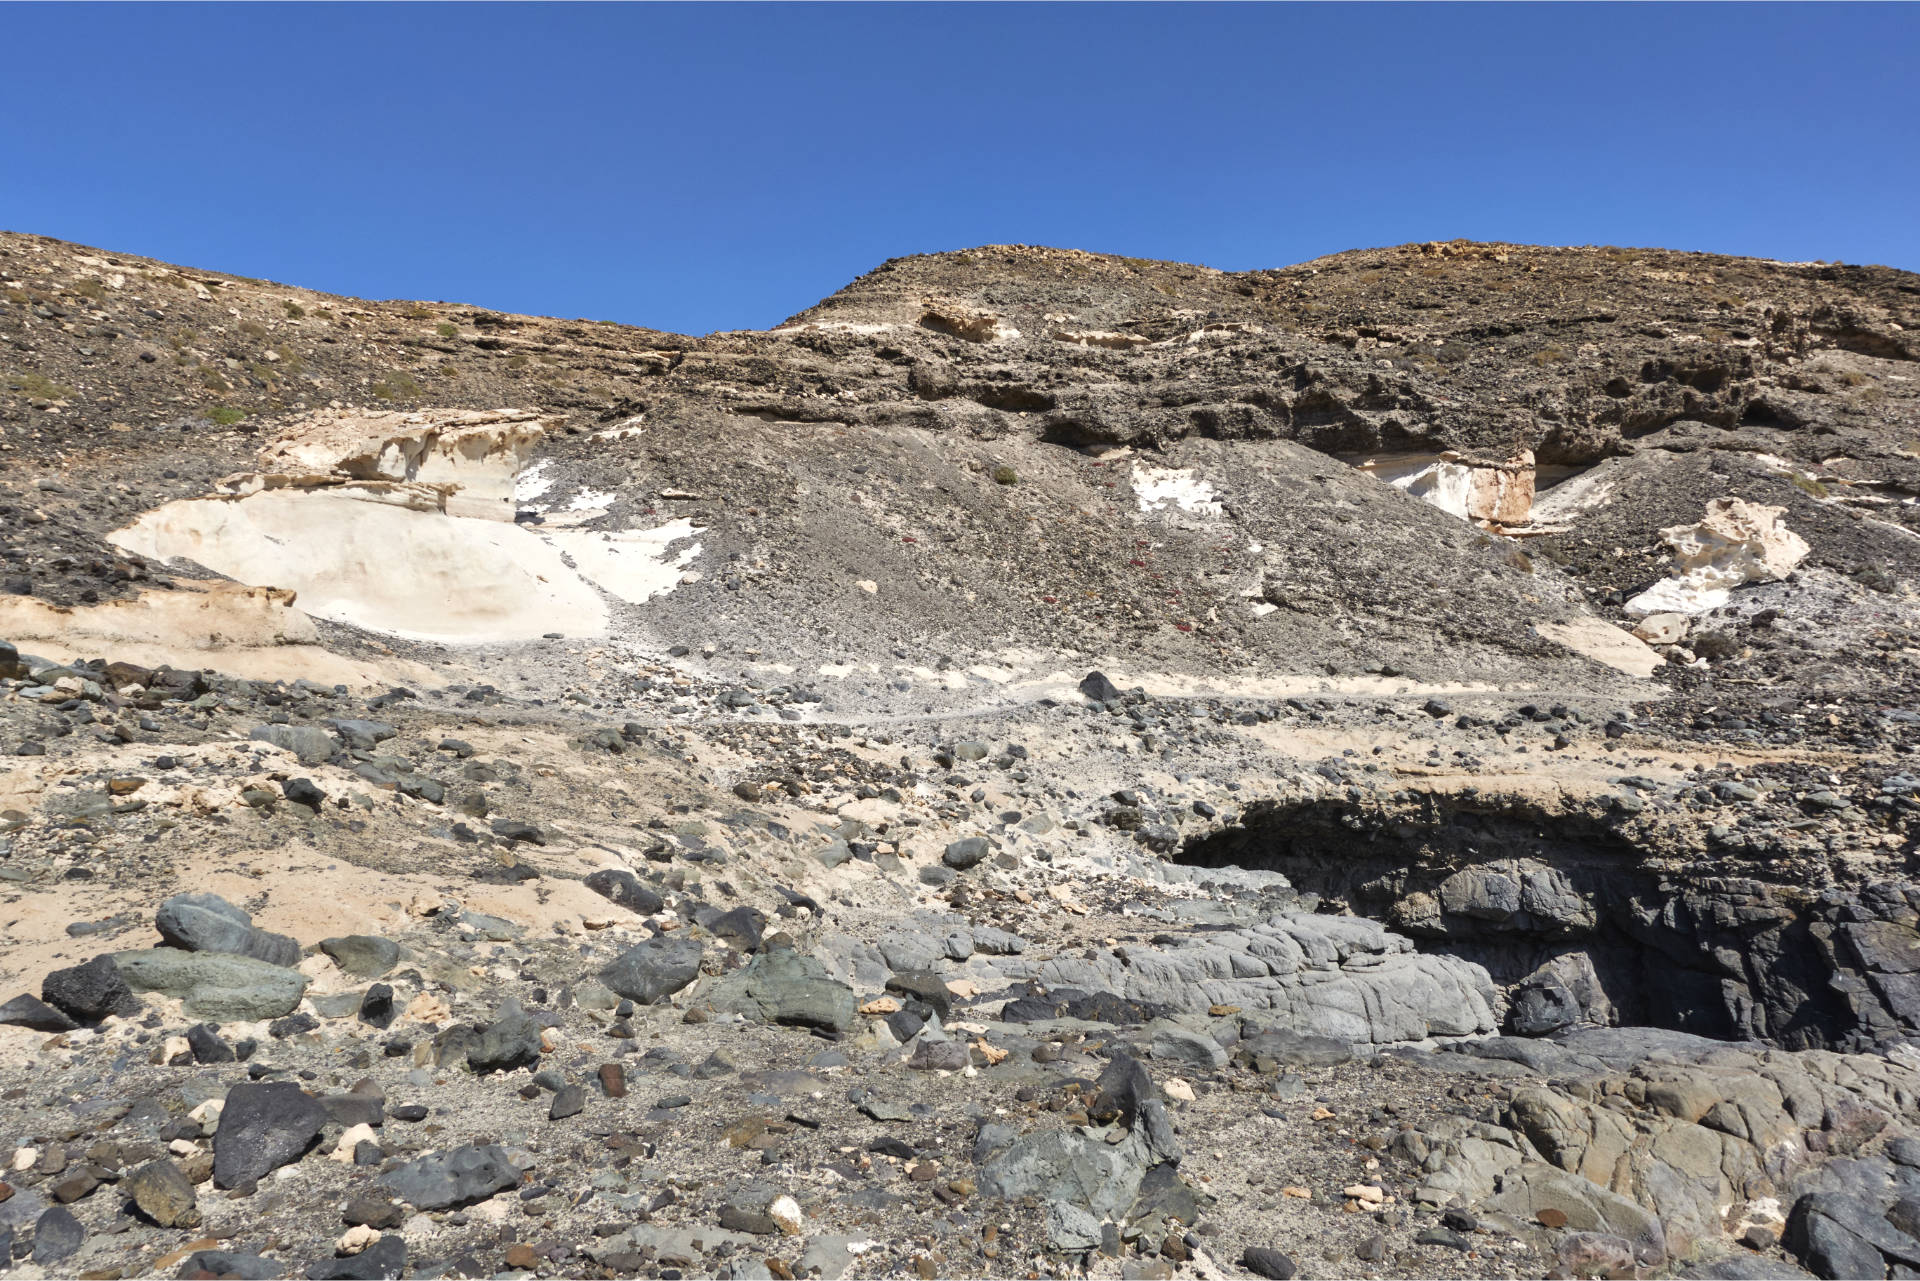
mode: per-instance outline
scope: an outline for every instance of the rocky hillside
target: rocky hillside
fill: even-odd
[[[0,899],[8,930],[0,1008],[0,1266],[40,1276],[1899,1276],[1920,1265],[1920,934],[1916,543],[1920,535],[1920,277],[1892,270],[1637,250],[1440,243],[1367,251],[1250,274],[1014,245],[892,261],[774,329],[694,337],[431,303],[367,303],[8,233],[0,255]]]

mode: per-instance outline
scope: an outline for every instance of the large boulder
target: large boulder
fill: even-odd
[[[314,726],[266,724],[254,728],[249,734],[249,739],[267,742],[293,753],[303,765],[313,765],[325,762],[341,750],[341,742],[324,729]]]
[[[290,1081],[236,1084],[227,1093],[214,1139],[214,1186],[227,1189],[249,1186],[274,1170],[299,1160],[313,1145],[328,1118],[322,1105]]]
[[[767,1022],[835,1030],[850,1028],[857,1012],[853,989],[829,976],[824,965],[789,948],[776,948],[755,956],[747,965],[723,978],[710,997],[714,1008]]]
[[[447,1152],[430,1154],[404,1164],[379,1177],[379,1184],[407,1203],[421,1210],[441,1210],[472,1204],[518,1184],[518,1174],[504,1149],[496,1145],[460,1147]]]
[[[289,937],[254,928],[250,914],[213,893],[189,892],[172,896],[164,901],[156,913],[155,926],[169,946],[191,952],[210,952],[246,956],[278,966],[294,966],[300,959],[300,945]]]
[[[139,992],[158,992],[181,999],[187,1013],[212,1022],[244,1021],[277,1018],[292,1012],[299,1004],[309,980],[298,971],[240,955],[211,952],[190,952],[165,947],[118,953],[111,958],[128,986]]]
[[[42,984],[42,1000],[76,1020],[92,1023],[110,1014],[128,1012],[135,1004],[130,986],[112,955],[102,954],[81,965],[53,971],[47,975]]]
[[[601,978],[609,989],[641,1004],[651,1004],[684,988],[698,976],[703,951],[700,941],[686,937],[656,937],[627,950],[601,971]]]

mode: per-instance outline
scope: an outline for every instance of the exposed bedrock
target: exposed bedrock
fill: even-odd
[[[1573,807],[1555,812],[1511,798],[1424,795],[1405,805],[1373,810],[1339,801],[1254,805],[1239,825],[1187,843],[1175,858],[1188,865],[1276,870],[1297,886],[1418,940],[1420,948],[1483,964],[1507,993],[1509,1030],[1536,1035],[1581,1022],[1665,1027],[1715,1038],[1763,1040],[1791,1048],[1861,1048],[1920,1030],[1920,885],[1885,880],[1852,887],[1799,883],[1758,861],[1749,877],[1723,860],[1707,874],[1660,850],[1658,834],[1613,810]]]

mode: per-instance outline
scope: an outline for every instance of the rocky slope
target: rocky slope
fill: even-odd
[[[27,1275],[1185,1276],[1906,1275],[1920,1260],[1920,1035],[1915,539],[1920,536],[1920,279],[1899,271],[1633,250],[1430,243],[1245,274],[1012,245],[891,262],[773,330],[694,337],[434,304],[367,303],[9,234],[0,247],[0,889],[7,920],[0,1096],[13,1156],[0,1188],[0,1261]]]

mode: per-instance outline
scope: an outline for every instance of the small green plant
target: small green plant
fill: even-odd
[[[993,467],[992,478],[997,484],[1009,486],[1018,484],[1018,478],[1014,468],[1003,464]]]
[[[382,400],[413,399],[420,397],[424,391],[421,384],[407,371],[394,371],[372,384],[371,390],[375,396]]]
[[[301,319],[306,315],[305,310],[299,303],[287,299],[283,304],[284,311],[289,319]]]
[[[414,305],[403,313],[407,318],[423,320],[432,319],[433,313],[424,306]]]
[[[200,378],[202,386],[208,390],[218,393],[224,393],[231,390],[231,386],[215,367],[208,365],[201,367],[201,373]]]
[[[450,339],[456,337],[459,331],[457,325],[451,322],[442,322],[436,325],[436,332],[443,338]]]
[[[17,306],[25,306],[31,304],[31,296],[22,290],[14,289],[7,291],[6,297],[9,302]]]
[[[530,363],[529,357],[524,353],[516,353],[507,359],[505,363],[507,369],[515,371],[525,370]]]
[[[104,283],[95,278],[85,278],[74,285],[74,292],[82,296],[97,301],[105,298],[106,291]]]
[[[214,407],[207,415],[210,420],[219,426],[231,426],[243,420],[248,415],[245,410],[234,406],[222,405]]]
[[[460,375],[458,369],[453,363],[443,363],[434,368],[435,375],[445,378],[456,378]]]
[[[1812,477],[1796,472],[1790,478],[1790,482],[1798,489],[1817,499],[1827,499],[1830,495],[1830,491],[1827,486]]]
[[[17,372],[7,375],[5,382],[8,389],[36,399],[61,400],[70,398],[75,394],[73,388],[53,381],[44,375],[34,372]]]
[[[1534,353],[1531,359],[1531,363],[1538,367],[1565,360],[1566,356],[1564,349],[1556,345],[1551,345]]]
[[[253,320],[243,320],[238,324],[238,329],[241,334],[254,338],[264,338],[267,333],[266,327]]]

